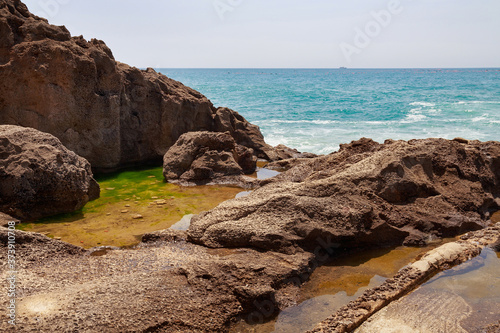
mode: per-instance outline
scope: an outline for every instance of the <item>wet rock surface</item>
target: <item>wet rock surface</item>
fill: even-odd
[[[486,227],[491,213],[499,209],[500,157],[500,143],[472,141],[468,144],[442,139],[432,139],[404,141],[388,141],[384,144],[379,144],[369,139],[363,139],[341,146],[340,152],[312,159],[274,177],[260,182],[263,186],[245,197],[225,202],[214,209],[193,218],[188,233],[190,241],[212,247],[249,247],[291,253],[299,249],[314,249],[319,236],[327,240],[331,247],[371,247],[391,244],[420,245],[436,237],[445,237]]]
[[[163,174],[167,181],[179,183],[185,185],[222,184],[238,184],[242,186],[251,186],[253,180],[242,176],[255,172],[257,158],[254,154],[252,149],[237,144],[229,132],[224,133],[206,132],[191,132],[182,135],[172,147],[167,152],[164,157]]]
[[[34,16],[20,0],[0,0],[0,123],[30,127],[52,134],[61,140],[66,147],[87,159],[95,169],[105,171],[146,162],[160,162],[166,152],[183,133],[201,130],[230,132],[238,144],[253,149],[259,157],[269,159],[277,158],[273,148],[266,144],[258,127],[247,122],[241,115],[227,108],[215,108],[209,100],[200,93],[151,69],[141,70],[116,61],[111,51],[103,41],[94,39],[87,41],[81,36],[73,38],[65,27],[50,25],[46,19]]]
[[[0,211],[23,220],[31,220],[56,214],[73,212],[81,208],[89,201],[99,197],[100,187],[93,178],[90,165],[88,161],[65,148],[58,139],[51,135],[30,128],[8,125],[0,125]]]

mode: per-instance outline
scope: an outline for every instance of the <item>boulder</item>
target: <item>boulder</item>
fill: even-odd
[[[399,141],[388,140],[385,144],[379,144],[369,139],[362,139],[341,147],[341,151],[305,162],[267,181],[265,185],[245,197],[228,201],[209,211],[194,217],[188,231],[188,240],[211,247],[247,247],[291,253],[301,248],[312,251],[320,244],[327,244],[332,250],[336,248],[370,247],[404,243],[410,245],[424,244],[437,237],[453,236],[463,232],[482,228],[488,225],[491,213],[499,209],[500,183],[500,143],[472,141],[468,143],[438,139]]]
[[[80,209],[89,201],[99,197],[100,187],[93,178],[90,165],[88,161],[64,147],[60,141],[52,135],[33,129],[10,125],[0,125],[0,211],[23,220],[32,220],[61,213],[68,213]]]
[[[204,132],[190,132],[182,135],[177,141],[167,152],[164,156],[163,174],[166,180],[172,182],[178,182],[182,184],[230,183],[245,183],[252,180],[246,180],[242,177],[245,173],[247,174],[255,172],[257,158],[253,155],[253,150],[237,144],[233,138],[229,133]]]
[[[20,0],[0,0],[0,124],[8,124],[34,128],[54,135],[69,149],[88,160],[96,170],[108,171],[120,167],[148,162],[159,162],[170,146],[174,144],[181,134],[192,131],[229,131],[237,143],[253,149],[259,157],[269,158],[274,149],[266,144],[258,127],[247,122],[241,115],[227,108],[215,108],[209,100],[200,93],[151,69],[141,70],[116,61],[111,51],[103,41],[94,39],[87,41],[81,36],[73,38],[65,27],[50,25],[47,20],[33,15]]]
[[[300,152],[296,149],[291,148],[286,146],[282,144],[280,144],[273,148],[277,156],[274,160],[281,161],[279,160],[294,159],[306,159],[318,157],[316,154],[305,152]]]

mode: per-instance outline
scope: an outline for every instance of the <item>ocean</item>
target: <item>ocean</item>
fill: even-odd
[[[451,139],[459,137],[484,141],[500,139],[500,69],[165,69],[158,71],[199,91],[208,97],[215,106],[225,106],[237,111],[251,122],[259,126],[269,144],[276,145],[281,143],[299,150],[321,154],[326,154],[337,150],[340,145],[366,136],[382,143],[385,139],[405,139],[436,137]]]

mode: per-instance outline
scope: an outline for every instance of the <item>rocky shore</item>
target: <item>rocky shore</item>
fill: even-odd
[[[418,239],[417,244],[436,237],[455,235],[489,226],[492,212],[498,209],[497,185],[499,181],[500,142],[462,142],[437,139],[389,142],[382,145],[365,138],[342,147],[341,151],[303,163],[273,179],[263,182],[261,187],[246,197],[225,202],[212,210],[194,217],[188,231],[167,230],[144,235],[142,244],[133,249],[123,250],[92,249],[88,251],[38,234],[16,231],[19,285],[18,302],[18,328],[27,331],[75,330],[88,331],[225,332],[237,318],[245,318],[250,322],[258,323],[272,318],[279,310],[297,303],[299,287],[318,266],[344,249],[359,247],[371,248]],[[448,245],[422,259],[344,309],[340,316],[349,320],[341,320],[334,316],[317,329],[330,332],[350,330],[371,314],[416,286],[431,274],[477,254],[481,246],[499,241],[498,225],[463,237],[471,241]],[[1,247],[7,247],[7,229],[1,228],[0,236]],[[0,306],[6,306],[9,299],[1,295]],[[350,202],[349,210],[345,209],[346,199]],[[2,269],[2,279],[8,273]],[[401,218],[403,214],[413,222]],[[10,329],[6,323],[1,329]]]
[[[433,251],[320,324],[313,332],[348,332],[391,301],[401,297],[434,273],[478,254],[482,246],[499,243],[500,225],[491,223],[492,214],[500,209],[500,142],[434,139],[378,142],[365,138],[341,146],[340,151],[324,156],[302,153],[284,146],[272,147],[266,144],[259,128],[229,108],[215,108],[205,96],[151,69],[140,70],[118,62],[103,41],[72,37],[65,27],[57,27],[30,13],[20,0],[0,0],[0,225],[11,225],[10,229],[0,226],[0,279],[7,281],[10,240],[15,239],[17,326],[1,320],[0,331],[83,332],[225,332],[240,317],[253,324],[269,320],[282,309],[297,303],[300,286],[318,266],[342,252],[400,244],[418,247],[439,238],[467,234],[461,240]],[[256,189],[247,196],[227,201],[216,208],[193,217],[187,231],[164,230],[144,235],[140,245],[131,249],[96,248],[88,250],[34,233],[12,230],[17,219],[25,221],[79,209],[100,194],[91,169],[103,171],[163,160],[164,180],[184,185],[231,184]],[[246,177],[255,170],[258,157],[271,162],[268,167],[288,170],[264,181]],[[6,309],[12,300],[4,293],[0,293],[0,308]]]
[[[326,156],[311,159],[273,178],[261,182],[262,186],[246,197],[225,202],[212,210],[194,217],[188,232],[189,240],[210,247],[253,247],[266,251],[270,250],[285,253],[295,253],[300,250],[313,251],[317,245],[317,238],[327,239],[331,248],[354,248],[380,246],[393,244],[422,245],[434,238],[452,236],[471,230],[476,230],[486,227],[491,214],[499,209],[500,155],[500,142],[474,142],[464,143],[454,140],[434,139],[403,141],[388,141],[382,145],[366,138],[341,146],[340,151]]]
[[[255,181],[248,177],[244,177],[245,174],[251,174],[255,172],[257,159],[254,153],[253,149],[237,144],[229,132],[222,133],[210,132],[191,132],[182,135],[176,143],[167,152],[164,156],[163,174],[166,180],[184,185],[225,184],[237,184],[243,188],[255,186]]]
[[[318,260],[312,253],[302,252],[291,255],[269,251],[263,252],[248,248],[230,249],[210,249],[187,242],[185,233],[172,230],[145,236],[142,244],[136,248],[127,250],[95,249],[88,251],[38,234],[16,231],[18,262],[17,330],[46,332],[61,331],[99,331],[112,332],[135,331],[160,332],[227,332],[231,322],[242,316],[250,322],[258,323],[271,318],[278,310],[294,304],[297,300],[300,280],[310,274]],[[500,225],[492,227],[469,234],[462,241],[448,244],[433,251],[419,261],[404,269],[381,286],[367,292],[359,299],[351,303],[321,324],[312,332],[349,332],[371,314],[412,289],[431,274],[468,259],[479,253],[481,247],[499,241]],[[0,244],[5,247],[7,228],[0,227]],[[7,332],[13,330],[6,321],[1,321],[0,329]],[[7,306],[7,298],[3,293],[0,298],[0,306]],[[0,258],[4,264],[6,252],[2,251]],[[7,271],[3,269],[0,275],[5,280]]]

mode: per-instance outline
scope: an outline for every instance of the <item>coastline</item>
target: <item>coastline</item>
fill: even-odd
[[[432,246],[440,239],[462,235],[460,240],[439,246],[385,280],[364,271],[354,285],[345,285],[344,277],[317,282],[333,292],[360,295],[317,326],[312,332],[353,331],[368,317],[382,321],[376,312],[411,292],[436,273],[467,261],[476,269],[473,259],[489,244],[498,252],[500,240],[500,144],[497,140],[499,69],[491,72],[426,70],[268,70],[272,75],[246,75],[242,72],[212,72],[218,79],[201,79],[204,94],[151,68],[141,70],[118,61],[103,41],[74,36],[63,26],[50,25],[47,20],[33,15],[20,0],[0,0],[0,26],[5,35],[0,44],[0,213],[1,280],[8,281],[8,293],[0,293],[0,304],[11,320],[0,320],[0,331],[230,332],[241,318],[251,324],[250,331],[304,300],[304,292],[327,264],[359,265],[353,253],[406,245],[404,253],[384,259],[400,269],[420,251],[409,247]],[[163,159],[162,167],[94,176],[91,170],[110,171],[133,165],[144,166]],[[320,147],[322,155],[300,152],[281,143],[308,151],[308,147]],[[235,106],[245,117],[233,110],[216,104]],[[380,142],[362,136],[371,132]],[[368,280],[369,289],[355,288]],[[39,230],[51,236],[19,230]],[[342,262],[342,255],[355,262]],[[377,272],[391,272],[385,266]]]

